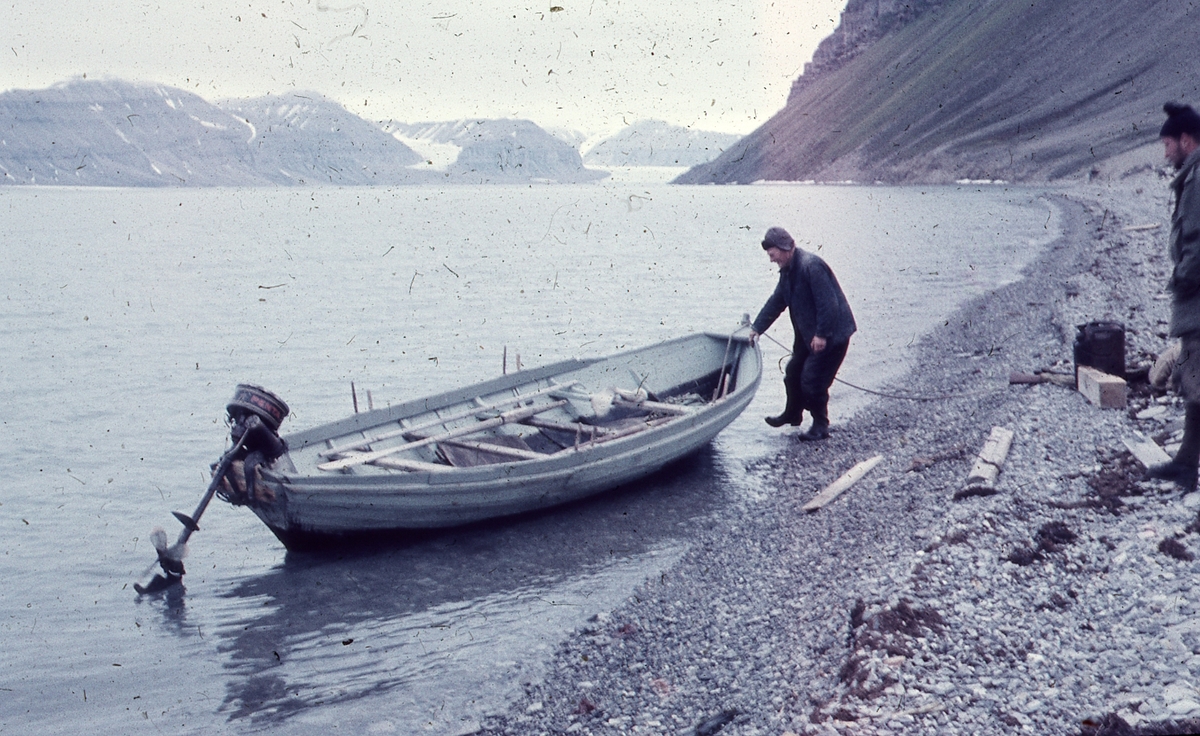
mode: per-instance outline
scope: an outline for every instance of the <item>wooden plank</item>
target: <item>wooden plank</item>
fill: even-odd
[[[549,404],[512,410],[504,413],[497,417],[444,433],[377,451],[364,453],[351,453],[346,457],[317,465],[318,469],[326,471],[334,471],[375,461],[379,458],[446,440],[477,433],[500,426],[506,423],[517,422],[534,415],[558,408],[568,403],[566,400],[559,400]]]
[[[1127,401],[1127,382],[1122,378],[1108,374],[1089,366],[1080,365],[1077,370],[1078,389],[1091,403],[1102,408],[1125,408]]]
[[[829,503],[863,477],[880,462],[883,460],[883,455],[877,455],[856,465],[827,487],[802,507],[806,512],[815,512]]]
[[[1014,435],[1012,431],[1002,427],[994,427],[978,456],[967,479],[967,485],[975,487],[993,487],[1009,451]]]
[[[1134,433],[1134,437],[1123,438],[1122,442],[1144,467],[1168,462],[1172,459],[1158,444],[1139,433]]]
[[[509,399],[488,404],[482,404],[445,416],[438,417],[420,424],[389,431],[372,437],[365,437],[359,440],[332,447],[319,453],[321,457],[333,457],[349,451],[368,449],[371,444],[396,437],[416,433],[481,413],[512,405],[550,393],[562,390],[565,387],[576,385],[577,381],[569,384],[556,384],[527,394],[515,396]]]

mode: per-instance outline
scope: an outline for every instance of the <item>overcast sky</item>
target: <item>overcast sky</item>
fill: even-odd
[[[0,66],[0,90],[40,88],[82,76],[156,82],[187,89],[209,100],[302,90],[320,91],[366,119],[412,122],[479,117],[521,117],[547,126],[602,133],[641,119],[653,118],[701,129],[740,133],[751,131],[784,106],[790,85],[819,44],[835,27],[845,0],[552,0],[543,3],[496,0],[262,0],[162,0],[10,0],[0,8],[0,27],[6,60]]]

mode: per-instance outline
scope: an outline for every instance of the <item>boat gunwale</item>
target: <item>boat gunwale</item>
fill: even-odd
[[[704,427],[720,424],[701,444],[710,440],[742,411],[752,398],[735,392],[724,399],[697,412],[648,429],[609,441],[587,445],[578,451],[549,454],[540,459],[517,460],[465,468],[447,466],[445,470],[368,475],[335,473],[309,474],[290,474],[270,471],[271,479],[293,493],[423,493],[443,493],[447,487],[486,484],[499,481],[508,483],[572,472],[581,464],[607,461],[613,456],[625,454],[632,448],[636,451],[647,451]],[[732,413],[727,421],[721,420],[720,414]]]
[[[698,332],[669,340],[604,356],[585,359],[573,358],[492,378],[476,383],[424,397],[414,399],[391,406],[355,414],[282,436],[289,448],[289,453],[303,450],[317,443],[386,425],[410,416],[441,410],[451,405],[468,402],[478,397],[497,393],[590,367],[599,363],[614,361],[624,357],[706,337],[725,341],[731,336],[708,332]],[[733,335],[733,341],[751,344],[747,338]]]
[[[422,490],[439,491],[456,484],[475,485],[501,481],[508,482],[567,472],[583,463],[603,461],[633,446],[643,449],[652,448],[715,421],[721,425],[708,439],[712,439],[748,405],[762,379],[762,355],[755,345],[759,370],[749,384],[739,383],[735,390],[717,401],[702,405],[693,413],[673,419],[658,426],[611,440],[581,445],[581,450],[556,452],[539,459],[516,460],[471,467],[448,467],[444,470],[371,474],[294,471],[263,469],[265,479],[293,493],[418,492]],[[348,431],[365,431],[392,423],[405,416],[439,410],[480,396],[530,384],[603,362],[619,362],[621,357],[707,337],[724,342],[731,336],[708,332],[701,332],[595,359],[562,361],[543,367],[504,376],[449,392],[376,411],[393,417]],[[311,428],[302,434],[318,436],[295,450],[312,449],[313,444],[347,434],[329,434],[328,430],[346,425],[347,419]],[[418,406],[418,411],[397,417],[399,410]],[[434,407],[433,402],[449,396],[460,397]],[[754,345],[749,340],[735,335],[732,339],[746,345]],[[733,412],[728,421],[721,422],[717,417],[725,412]],[[485,393],[478,389],[489,386]]]

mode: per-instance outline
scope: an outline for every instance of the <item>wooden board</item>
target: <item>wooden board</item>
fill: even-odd
[[[1010,449],[1014,434],[1011,430],[1003,427],[994,427],[978,456],[967,479],[967,486],[979,486],[992,487],[995,483],[997,477]]]
[[[829,503],[863,477],[880,462],[883,460],[883,455],[877,455],[856,465],[823,490],[816,496],[802,507],[806,512],[815,512]]]
[[[1091,403],[1102,408],[1125,408],[1127,400],[1127,382],[1122,378],[1108,374],[1094,368],[1080,365],[1077,370],[1078,389]]]
[[[1140,434],[1135,433],[1134,437],[1124,438],[1123,443],[1144,467],[1168,462],[1172,459],[1158,444]]]

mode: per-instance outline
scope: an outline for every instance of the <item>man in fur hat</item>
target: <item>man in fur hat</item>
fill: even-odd
[[[812,415],[812,426],[798,437],[805,442],[829,438],[828,391],[846,354],[850,337],[856,330],[856,324],[848,303],[831,269],[820,257],[796,247],[794,240],[782,227],[771,227],[761,243],[771,261],[779,267],[779,283],[754,321],[750,335],[752,341],[769,328],[784,309],[788,310],[795,334],[792,355],[785,371],[786,405],[781,415],[765,418],[772,427],[801,424],[804,410]]]
[[[1166,158],[1178,171],[1170,186],[1176,196],[1171,222],[1169,249],[1174,269],[1166,287],[1172,296],[1170,335],[1180,338],[1180,352],[1176,367],[1176,375],[1185,404],[1185,426],[1182,444],[1172,461],[1147,468],[1147,478],[1172,481],[1187,491],[1196,489],[1200,454],[1200,170],[1200,115],[1191,106],[1168,102],[1163,108],[1168,117],[1160,132]]]

